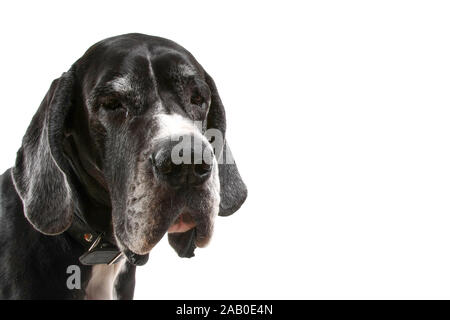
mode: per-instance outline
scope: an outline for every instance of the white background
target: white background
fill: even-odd
[[[217,219],[215,236],[209,247],[197,250],[194,259],[179,259],[164,238],[152,252],[147,265],[138,269],[136,295],[137,299],[294,298],[298,299],[331,298],[450,298],[450,103],[450,6],[444,1],[235,1],[218,2],[208,1],[40,1],[1,3],[0,33],[1,37],[0,63],[1,77],[0,140],[1,146],[0,169],[12,167],[24,132],[50,84],[94,43],[106,37],[129,32],[138,32],[170,38],[188,49],[215,79],[227,111],[229,142],[249,190],[248,200],[234,216]]]

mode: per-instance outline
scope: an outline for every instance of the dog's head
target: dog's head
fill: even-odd
[[[205,246],[210,240],[216,215],[229,215],[235,212],[245,200],[247,193],[225,139],[225,112],[213,80],[188,51],[170,40],[138,34],[129,34],[104,40],[94,45],[65,73],[53,83],[26,133],[13,170],[13,180],[23,203],[26,217],[37,230],[52,235],[64,232],[71,224],[74,210],[79,210],[94,228],[111,233],[118,247],[128,255],[146,255],[165,233],[169,231],[169,241],[181,256],[191,256],[193,244],[199,247]]]

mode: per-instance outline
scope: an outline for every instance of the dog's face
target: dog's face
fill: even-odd
[[[26,216],[37,229],[45,233],[55,234],[65,230],[70,224],[70,211],[84,206],[79,203],[103,193],[108,195],[103,202],[111,209],[111,228],[118,247],[126,253],[145,255],[168,232],[171,243],[176,249],[187,236],[199,247],[205,246],[211,237],[216,214],[228,215],[237,210],[246,198],[246,190],[234,163],[225,159],[222,151],[227,150],[224,139],[225,129],[225,113],[213,81],[188,51],[173,42],[160,38],[134,34],[106,39],[90,48],[50,90],[37,115],[42,121],[34,119],[25,137],[13,173],[16,186],[23,201]],[[37,178],[46,185],[37,186],[39,193],[57,190],[65,194],[58,196],[62,212],[59,217],[47,212],[54,207],[36,207],[35,197],[30,192]],[[48,147],[27,136],[31,131],[36,132],[36,125],[42,137],[48,136]],[[43,162],[53,160],[63,176],[54,180],[46,175],[55,175],[54,168]],[[40,166],[38,174],[32,172],[31,166]],[[181,251],[188,244],[181,244]]]
[[[186,136],[202,144],[202,153],[209,151],[212,155],[214,150],[203,134],[206,129],[207,117],[211,101],[211,92],[205,79],[205,73],[185,51],[175,50],[173,45],[160,40],[157,46],[137,41],[131,43],[126,39],[117,39],[115,45],[122,50],[110,50],[111,45],[98,46],[92,49],[88,60],[83,67],[83,103],[87,111],[90,135],[100,156],[97,165],[102,168],[112,201],[112,218],[116,238],[119,244],[138,254],[145,254],[157,243],[166,232],[181,232],[196,227],[196,245],[201,247],[207,243],[211,236],[214,219],[218,212],[220,203],[218,167],[216,158],[202,159],[200,163],[194,164],[193,158],[180,165],[173,164],[172,147],[186,140],[176,138]]]

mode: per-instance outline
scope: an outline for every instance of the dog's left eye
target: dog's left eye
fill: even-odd
[[[206,103],[204,98],[199,94],[193,94],[191,97],[190,101],[192,102],[190,103],[198,106],[204,108],[206,107]]]
[[[115,100],[112,100],[104,101],[100,103],[100,107],[107,110],[117,110],[123,108],[123,106],[121,102],[117,100],[113,99]]]

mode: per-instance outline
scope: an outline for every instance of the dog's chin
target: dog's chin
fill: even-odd
[[[127,243],[124,241],[120,241],[118,235],[115,236],[121,246],[119,246],[129,262],[134,265],[144,265],[148,260],[150,251],[161,239],[166,233],[173,239],[180,239],[178,245],[186,247],[192,246],[202,248],[208,245],[212,235],[214,219],[214,215],[210,214],[201,214],[185,208],[178,214],[174,220],[168,223],[164,228],[162,223],[153,235],[152,240],[148,239],[142,242],[143,246],[137,246],[131,243]]]

